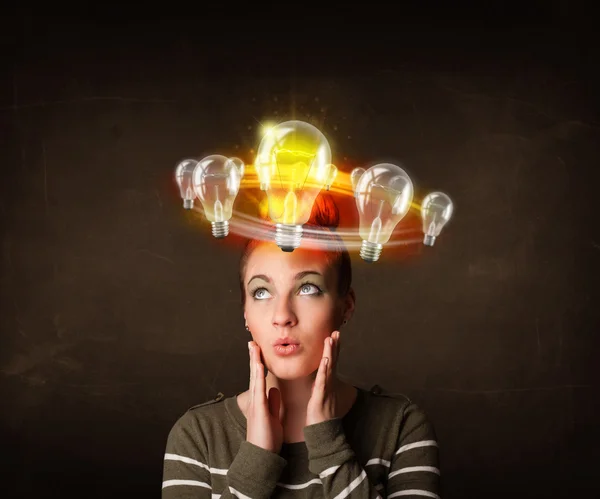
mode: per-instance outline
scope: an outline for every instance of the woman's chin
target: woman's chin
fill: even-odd
[[[276,358],[271,364],[270,372],[279,379],[284,380],[293,380],[310,376],[314,370],[306,362],[302,362],[295,359],[294,360],[282,358]]]

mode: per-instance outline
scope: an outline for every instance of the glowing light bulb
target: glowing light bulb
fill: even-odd
[[[303,231],[302,227],[309,219],[315,199],[327,181],[331,160],[331,151],[329,143],[321,131],[309,123],[294,120],[281,123],[270,128],[263,136],[258,149],[254,165],[261,184],[261,189],[266,191],[269,201],[269,216],[276,225],[275,241],[282,250],[288,252],[294,251],[300,244]]]
[[[195,194],[193,187],[193,182],[192,178],[194,169],[197,163],[197,160],[191,159],[185,159],[176,166],[175,178],[180,190],[180,194],[183,201],[183,205],[185,209],[193,209]]]
[[[409,211],[413,196],[413,184],[407,173],[400,167],[390,163],[381,163],[371,167],[362,174],[356,186],[357,197],[356,202],[359,214],[359,234],[363,240],[360,252],[361,258],[368,262],[376,262],[379,258],[384,244],[388,242],[397,224]]]
[[[337,168],[334,164],[330,164],[332,165],[329,165],[329,169],[326,182],[325,185],[326,190],[329,191],[331,186],[333,183],[336,177],[338,172]]]
[[[441,192],[431,192],[424,199],[421,206],[421,215],[423,223],[423,227],[424,239],[423,243],[428,246],[433,246],[437,238],[446,224],[450,219],[453,213],[453,204],[450,198],[445,194]]]
[[[351,183],[355,198],[357,197],[357,193],[356,188],[358,181],[362,175],[365,171],[365,169],[363,168],[358,167],[358,168],[353,169],[350,175]]]
[[[239,171],[234,162],[222,155],[210,155],[199,161],[193,173],[193,187],[204,208],[205,217],[211,222],[213,237],[222,238],[227,236],[229,232],[229,221],[231,217],[234,202],[239,190],[241,178]]]
[[[234,163],[234,165],[237,167],[240,174],[240,178],[244,178],[245,169],[245,165],[243,161],[239,158],[235,157],[228,158]]]

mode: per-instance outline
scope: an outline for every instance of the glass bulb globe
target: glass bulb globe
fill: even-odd
[[[442,229],[450,219],[453,213],[453,204],[449,196],[441,192],[431,192],[424,199],[421,206],[421,215],[423,223],[423,227],[424,239],[423,243],[428,246],[433,246]]]
[[[183,201],[183,205],[185,209],[193,209],[195,194],[193,187],[193,172],[198,160],[190,159],[185,159],[176,166],[175,178],[180,190],[180,194]]]
[[[269,216],[276,225],[275,241],[282,250],[288,252],[294,251],[300,244],[302,236],[302,227],[309,219],[315,199],[327,181],[331,160],[331,151],[329,143],[321,131],[312,125],[303,121],[293,120],[281,123],[269,129],[263,136],[258,148],[254,165],[261,184],[261,189],[266,191],[269,203]]]
[[[397,224],[409,211],[413,196],[413,184],[407,173],[400,167],[390,163],[381,163],[371,167],[362,174],[356,186],[356,202],[359,214],[359,234],[363,241],[359,255],[367,262],[376,262],[379,258],[384,244],[388,242]]]
[[[365,169],[363,168],[358,167],[354,169],[353,169],[350,175],[351,182],[354,195],[355,199],[357,197],[357,193],[356,188],[358,181],[362,175],[365,171]]]
[[[217,238],[222,238],[227,236],[229,232],[229,221],[232,215],[234,202],[239,190],[241,178],[239,171],[234,162],[222,155],[210,155],[199,161],[193,173],[193,186],[197,196],[203,206],[205,215],[212,225],[212,235]]]
[[[235,165],[237,167],[240,174],[240,178],[244,178],[245,169],[245,165],[243,161],[239,158],[235,157],[230,157],[232,158],[229,158]]]
[[[337,167],[333,164],[332,163],[329,167],[327,178],[325,185],[326,190],[329,191],[331,186],[333,183],[336,177],[338,172]]]

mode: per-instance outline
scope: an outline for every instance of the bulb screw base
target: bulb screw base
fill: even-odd
[[[276,224],[275,242],[283,252],[292,252],[299,247],[301,242],[303,231],[302,225]]]
[[[379,258],[381,254],[383,248],[383,244],[372,243],[363,239],[360,251],[360,255],[362,259],[370,263],[376,262]]]
[[[192,199],[184,199],[183,204],[184,209],[191,209],[193,208],[194,200]]]
[[[215,238],[222,238],[226,237],[229,233],[229,221],[222,221],[220,222],[211,222],[212,228],[212,233]]]
[[[431,235],[427,235],[427,233],[424,237],[423,244],[427,246],[433,246],[435,242],[436,237]]]

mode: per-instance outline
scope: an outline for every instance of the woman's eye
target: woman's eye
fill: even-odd
[[[313,284],[308,283],[301,286],[300,290],[301,294],[306,295],[317,295],[321,293],[321,291],[319,287]],[[264,300],[270,296],[266,288],[258,288],[251,293],[252,297],[258,300]]]
[[[268,293],[266,289],[264,288],[259,288],[253,292],[252,296],[255,298],[259,299],[263,299],[265,297],[258,295],[262,292],[263,293]]]
[[[317,294],[320,290],[316,287],[318,286],[311,284],[305,284],[301,287],[301,291],[306,291],[308,288],[309,292],[312,287],[316,292]]]

